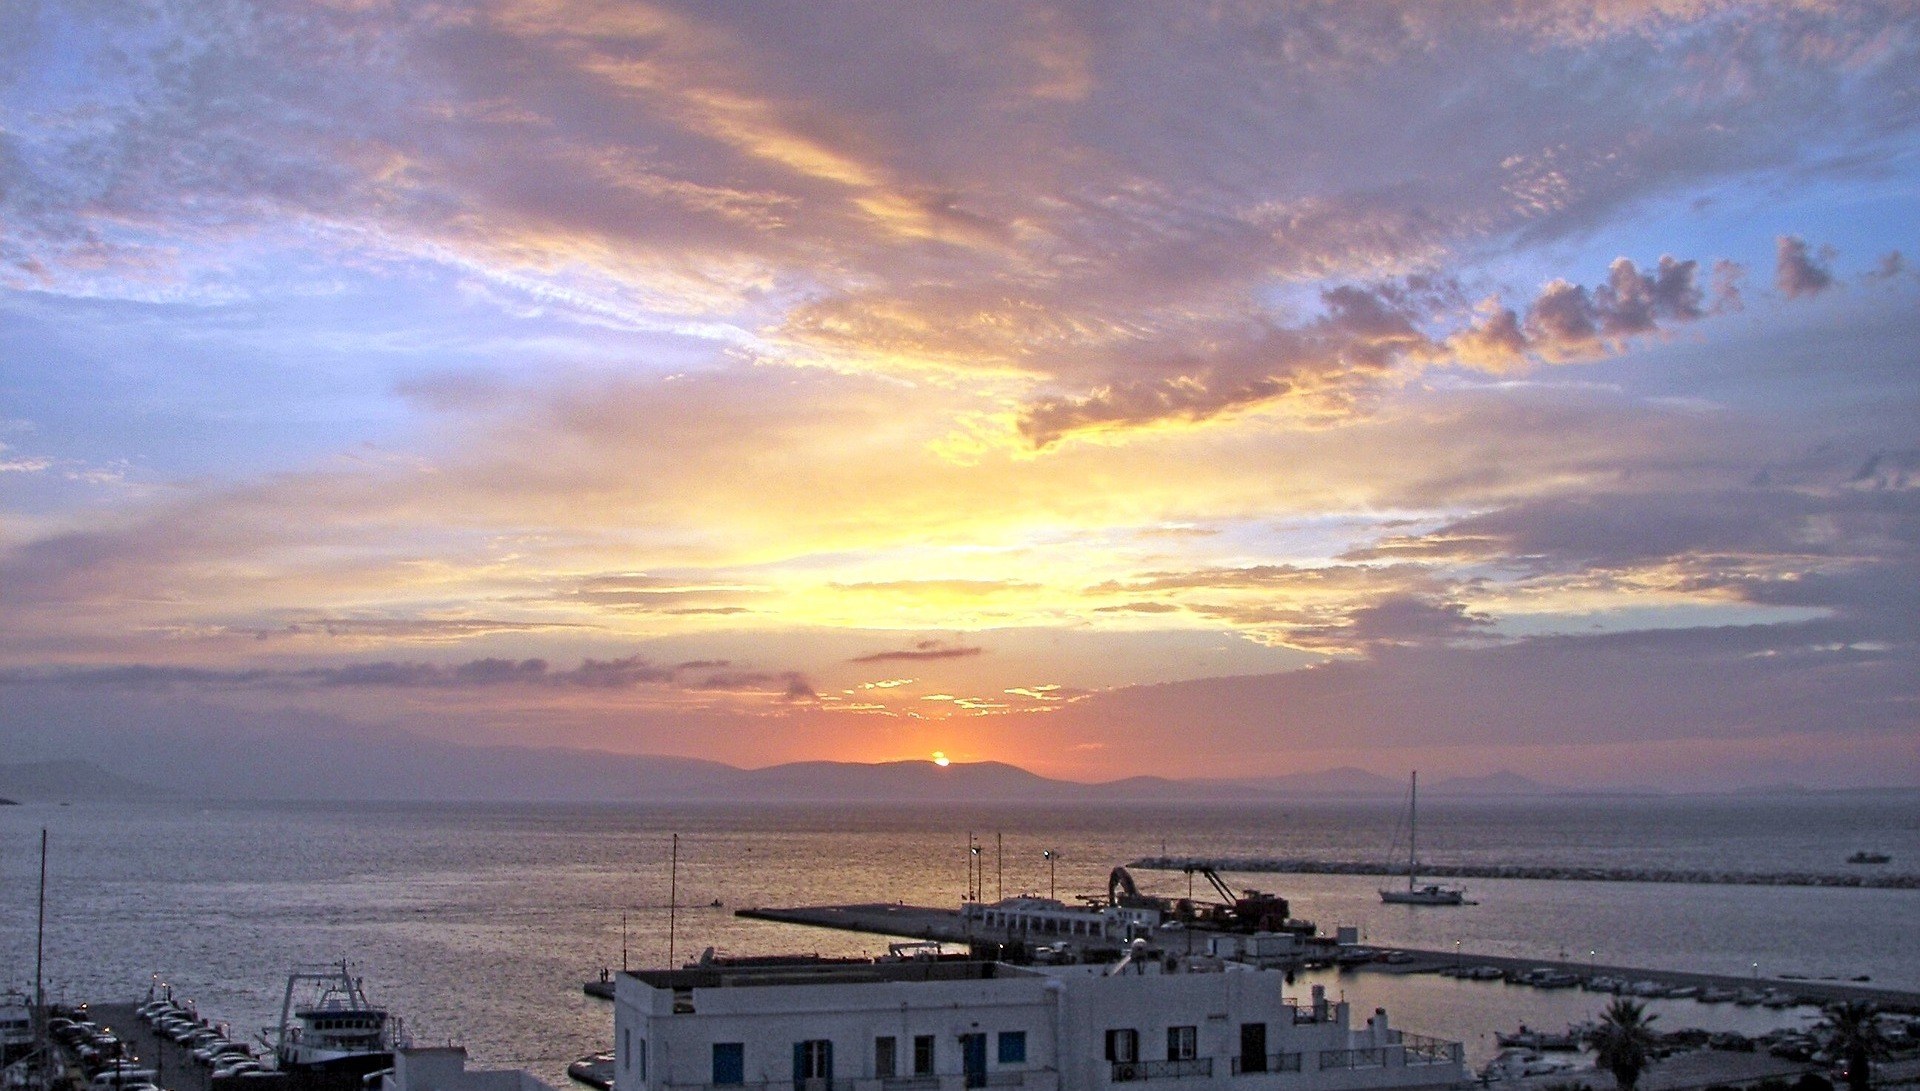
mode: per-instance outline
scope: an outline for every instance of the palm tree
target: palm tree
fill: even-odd
[[[1845,1060],[1849,1091],[1865,1091],[1870,1087],[1870,1063],[1885,1053],[1887,1043],[1875,1018],[1876,1007],[1868,1001],[1853,1000],[1832,1005],[1826,1009],[1823,1027],[1829,1039],[1829,1047]]]
[[[1596,1063],[1613,1075],[1621,1091],[1633,1091],[1642,1073],[1649,1063],[1651,1047],[1657,1042],[1657,1033],[1649,1026],[1658,1016],[1647,1014],[1644,1005],[1623,997],[1611,1001],[1601,1016],[1598,1024],[1588,1037],[1595,1051]]]

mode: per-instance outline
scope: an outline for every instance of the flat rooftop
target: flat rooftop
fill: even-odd
[[[672,990],[770,986],[908,982],[973,981],[1001,978],[1030,978],[1042,975],[1024,969],[990,961],[917,959],[896,961],[853,961],[842,959],[785,958],[690,967],[676,970],[636,970],[623,972],[653,988]]]

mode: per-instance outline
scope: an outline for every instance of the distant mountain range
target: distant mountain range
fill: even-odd
[[[811,761],[748,769],[700,759],[545,748],[467,746],[407,736],[340,746],[338,740],[300,735],[268,740],[177,740],[169,761],[140,763],[161,775],[157,783],[130,779],[80,759],[0,766],[0,795],[26,801],[122,800],[177,795],[193,797],[645,802],[656,801],[831,802],[1254,802],[1295,798],[1389,798],[1405,793],[1403,781],[1352,768],[1268,778],[1198,781],[1139,776],[1098,784],[1049,778],[1003,762],[936,764],[929,761],[866,763]],[[1543,795],[1561,790],[1503,771],[1489,776],[1439,780],[1422,792],[1442,796]]]
[[[121,800],[156,797],[165,794],[154,786],[116,775],[89,761],[73,759],[6,765],[0,765],[0,802],[52,802],[82,800]]]

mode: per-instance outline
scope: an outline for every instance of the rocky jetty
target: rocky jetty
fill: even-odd
[[[1920,874],[1899,873],[1742,872],[1705,869],[1679,869],[1472,864],[1445,864],[1422,860],[1420,873],[1423,878],[1484,878],[1574,881],[1920,889]],[[1210,868],[1222,872],[1372,875],[1404,875],[1404,868],[1379,862],[1339,861],[1294,858],[1147,856],[1128,864],[1134,869],[1187,871]]]

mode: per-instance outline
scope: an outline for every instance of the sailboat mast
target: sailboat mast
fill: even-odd
[[[1417,866],[1417,770],[1411,773],[1410,788],[1409,827],[1409,856],[1408,889],[1411,894],[1415,887],[1415,874]]]
[[[43,826],[40,842],[40,859],[35,951],[35,983],[32,1019],[37,1043],[43,1041],[46,1028],[46,1016],[44,982],[44,948],[48,839],[48,830]]]

